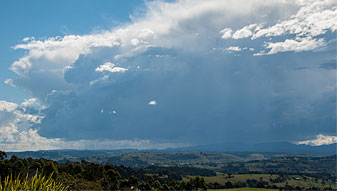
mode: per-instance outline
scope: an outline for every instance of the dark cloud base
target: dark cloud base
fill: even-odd
[[[302,53],[284,53],[264,57],[223,55],[223,54],[190,55],[184,51],[172,50],[162,50],[157,48],[151,49],[139,56],[126,59],[120,64],[130,69],[125,73],[95,73],[95,68],[111,58],[114,53],[111,49],[100,50],[100,55],[91,54],[87,56],[82,56],[65,74],[65,78],[69,84],[75,84],[78,88],[71,90],[56,92],[48,96],[49,107],[43,111],[45,117],[40,125],[39,132],[42,136],[51,137],[61,137],[69,140],[88,139],[131,139],[135,138],[144,139],[158,139],[200,143],[208,143],[226,141],[259,142],[277,140],[296,140],[314,135],[318,133],[336,134],[336,102],[335,87],[329,90],[325,88],[335,85],[330,70],[320,70],[320,68],[297,70],[304,63],[310,66],[320,62],[321,53],[310,52]],[[107,79],[89,86],[90,81],[97,79],[101,75],[108,75]],[[147,105],[152,100],[156,100],[157,105]],[[160,53],[166,53],[163,57],[154,56]],[[102,56],[103,51],[107,56]],[[135,67],[141,64],[141,68]]]

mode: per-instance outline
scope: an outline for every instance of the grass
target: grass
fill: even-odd
[[[25,178],[18,176],[15,178],[11,177],[13,176],[7,176],[2,182],[0,178],[0,191],[8,191],[23,190],[40,191],[38,190],[49,191],[64,191],[68,189],[68,187],[63,185],[62,183],[59,183],[53,180],[51,174],[48,179],[44,176],[40,175],[38,175],[38,172],[36,172],[35,176],[30,179],[28,177],[28,173]]]

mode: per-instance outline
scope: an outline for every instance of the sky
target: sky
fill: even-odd
[[[254,143],[284,141],[315,146],[336,143],[336,68],[337,2],[332,0],[250,0],[204,0],[146,1],[135,0],[95,1],[91,0],[51,1],[35,0],[30,2],[0,1],[1,30],[0,59],[0,150],[12,151],[54,149],[119,149],[124,148],[147,149],[157,149],[221,143]]]

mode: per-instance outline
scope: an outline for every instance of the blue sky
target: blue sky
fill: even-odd
[[[47,2],[43,0],[35,0],[31,1],[0,1],[0,7],[1,25],[1,29],[0,60],[0,81],[2,82],[16,75],[8,69],[15,60],[24,54],[24,51],[18,50],[13,50],[12,47],[21,42],[22,38],[29,37],[46,38],[54,36],[63,36],[69,34],[85,34],[100,30],[107,30],[113,27],[130,22],[129,15],[141,8],[144,4],[143,1],[135,0],[117,0],[111,1],[107,0],[103,0],[98,3],[92,0],[52,1]],[[30,93],[25,93],[22,89],[14,88],[0,82],[0,100],[6,100],[16,102],[20,102],[27,98],[31,97]]]
[[[88,1],[35,1],[25,2],[1,1],[0,12],[2,19],[0,82],[0,145],[6,150],[29,150],[71,148],[75,149],[162,148],[228,142],[254,143],[286,140],[297,143],[315,145],[336,143],[336,63],[337,3],[329,0],[309,1],[279,1],[255,0],[251,1],[223,0],[131,1]]]

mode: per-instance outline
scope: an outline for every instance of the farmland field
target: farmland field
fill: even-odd
[[[278,189],[274,189],[260,188],[230,188],[228,189],[209,189],[209,191],[278,191]]]
[[[252,187],[260,182],[265,186],[273,187],[274,185],[278,187],[283,187],[290,186],[294,188],[298,187],[308,189],[315,187],[321,189],[330,189],[328,188],[336,189],[336,185],[330,182],[329,183],[321,179],[308,176],[300,175],[280,175],[272,174],[274,175],[268,174],[239,174],[231,175],[219,174],[216,176],[204,177],[206,184],[211,185],[224,185],[229,184],[234,186],[237,185],[241,185],[241,187],[247,186],[248,187]],[[243,190],[247,190],[247,188],[242,188]],[[257,188],[255,189],[261,190],[261,188]],[[229,189],[232,190],[238,190],[236,189]]]

